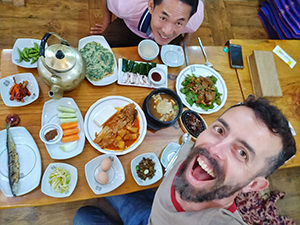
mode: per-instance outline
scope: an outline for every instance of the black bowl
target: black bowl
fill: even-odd
[[[194,142],[201,132],[203,132],[206,128],[207,130],[207,125],[203,118],[197,113],[191,110],[185,110],[182,114],[180,118],[180,124],[185,133],[186,132],[187,132],[191,134],[193,141],[194,139]]]
[[[166,88],[157,88],[159,89],[154,89],[145,99],[143,103],[143,110],[145,114],[147,121],[147,126],[154,130],[158,130],[162,128],[171,126],[172,125],[177,121],[180,116],[182,112],[183,108],[182,102],[180,98],[175,92],[170,89]],[[173,120],[169,121],[164,121],[160,120],[154,116],[153,115],[150,111],[149,107],[148,106],[150,100],[153,95],[158,94],[158,93],[162,93],[170,95],[177,103],[179,108],[178,114]]]

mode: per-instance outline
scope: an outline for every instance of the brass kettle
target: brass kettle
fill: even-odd
[[[41,41],[40,48],[40,56],[37,65],[38,72],[46,84],[51,87],[49,92],[49,96],[55,98],[53,99],[58,99],[62,97],[64,91],[69,91],[73,89],[78,86],[81,81],[85,78],[85,72],[86,70],[85,63],[79,51],[69,45],[67,41],[63,39],[57,34],[53,32],[46,33]],[[55,36],[61,43],[49,46],[45,48],[46,43],[48,39],[51,35]]]

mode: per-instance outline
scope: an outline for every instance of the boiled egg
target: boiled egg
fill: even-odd
[[[109,180],[109,178],[106,172],[102,171],[100,171],[97,175],[97,180],[102,184],[107,184]]]
[[[104,159],[103,159],[101,163],[100,167],[102,170],[103,171],[107,171],[111,168],[112,162],[110,158],[108,157]]]

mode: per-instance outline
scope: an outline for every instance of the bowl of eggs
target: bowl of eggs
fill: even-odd
[[[95,194],[103,194],[111,191],[115,189],[122,184],[125,180],[125,175],[124,170],[120,161],[116,155],[112,154],[105,154],[95,158],[88,162],[85,166],[85,175],[88,183],[90,187]]]

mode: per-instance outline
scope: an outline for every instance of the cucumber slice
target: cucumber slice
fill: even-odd
[[[78,141],[72,141],[74,142],[70,142],[60,145],[60,149],[65,152],[69,152],[74,150],[76,147],[77,149]]]
[[[76,110],[70,107],[64,106],[57,106],[57,110],[61,112],[74,113],[76,112]]]
[[[78,118],[76,117],[74,118],[60,118],[60,122],[63,123],[76,122],[78,121]]]
[[[58,114],[59,119],[60,118],[72,118],[77,117],[75,113],[60,112]]]

